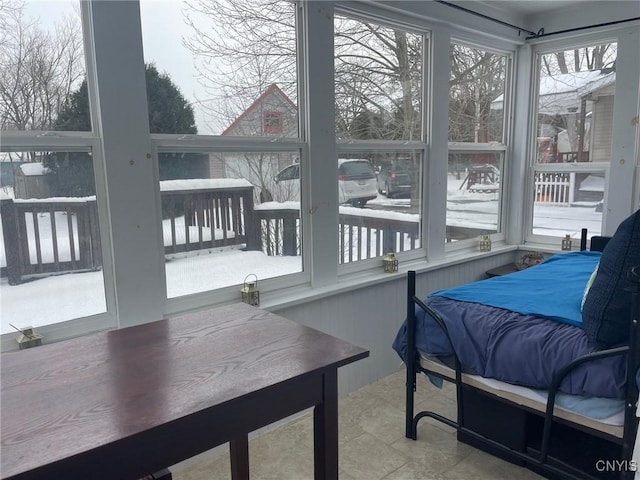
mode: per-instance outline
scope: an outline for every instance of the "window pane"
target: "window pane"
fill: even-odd
[[[449,141],[454,142],[485,143],[495,142],[504,143],[504,105],[507,65],[507,57],[479,49],[453,43],[451,47],[451,67],[449,109]]]
[[[93,174],[92,155],[88,152],[13,152],[0,154],[2,174],[0,196],[1,205],[2,247],[0,251],[1,280],[0,284],[2,333],[15,332],[10,323],[20,328],[49,324],[106,312],[106,307],[101,246]]]
[[[0,130],[64,130],[87,131],[91,130],[85,75],[85,66],[79,0],[41,1],[28,0],[24,2],[13,1],[1,2],[0,10]]]
[[[500,217],[501,175],[503,163],[503,154],[496,152],[484,152],[466,153],[450,153],[448,161],[447,204],[446,224],[447,228],[447,242],[462,240],[500,231]]]
[[[396,152],[366,153],[344,155],[338,161],[339,223],[339,263],[346,263],[379,257],[389,252],[403,252],[421,247],[420,226],[420,212],[421,198],[420,181],[422,174],[422,157],[419,152]]]
[[[161,153],[159,159],[167,290],[169,298],[241,284],[249,274],[255,274],[260,280],[302,271],[302,241],[300,215],[300,197],[299,152],[247,152],[203,153]]]
[[[611,43],[555,52],[538,56],[539,84],[537,112],[535,161],[539,164],[558,164],[558,171],[534,171],[534,209],[532,230],[533,234],[556,236],[570,235],[579,239],[581,228],[588,228],[588,236],[600,234],[606,186],[604,169],[599,167],[585,173],[585,164],[597,162],[610,162],[613,109],[616,75],[615,68],[617,44]],[[572,168],[580,162],[580,168]]]
[[[386,27],[372,23],[337,16],[335,20],[335,86],[336,108],[336,135],[342,139],[360,139],[421,140],[422,93],[421,89],[423,37],[400,30]]]
[[[615,68],[617,44],[612,43],[556,52],[540,56],[539,61],[539,81],[537,127],[537,163],[592,162],[609,162],[611,153],[611,132],[616,75]]]
[[[581,237],[581,228],[587,228],[588,237],[595,235],[600,235],[603,216],[603,195],[605,183],[604,171],[596,171],[588,173],[566,172],[543,172],[537,171],[534,176],[534,201],[533,234],[538,235],[559,236],[564,237],[567,233],[577,240]]]
[[[152,133],[171,133],[258,136],[298,137],[296,37],[295,3],[284,0],[245,0],[241,1],[177,0],[167,1],[141,0],[141,11],[144,53],[147,66],[147,91],[149,102],[150,129]]]

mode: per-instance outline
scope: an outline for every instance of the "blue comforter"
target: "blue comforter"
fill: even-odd
[[[599,261],[601,253],[584,251],[555,255],[534,268],[529,268],[509,275],[501,276],[432,293],[431,296],[439,296],[497,307],[525,314],[538,316],[581,327],[582,326],[581,303],[586,284]]]
[[[538,266],[510,275],[486,280],[453,289],[437,292],[426,299],[426,303],[441,316],[452,338],[453,348],[435,322],[416,306],[416,347],[421,353],[442,356],[450,355],[455,351],[465,371],[514,384],[540,389],[547,389],[553,376],[560,368],[579,356],[593,351],[583,330],[578,327],[581,299],[586,283],[600,255],[590,252],[578,252],[555,256]],[[574,370],[560,386],[560,391],[574,395],[623,398],[626,372],[626,357],[619,356],[588,363]],[[393,347],[403,359],[406,352],[406,322],[397,334]],[[544,279],[546,267],[572,269],[572,262],[579,266],[573,272],[579,272],[571,282],[567,280],[575,275],[556,271],[553,278]],[[490,297],[491,305],[485,305],[485,297]],[[522,281],[529,286],[516,285]],[[514,312],[511,307],[522,310]]]

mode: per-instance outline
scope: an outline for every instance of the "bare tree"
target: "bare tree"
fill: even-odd
[[[51,32],[42,29],[37,20],[26,18],[24,2],[13,0],[2,0],[0,7],[2,22],[2,31],[0,39],[0,128],[8,130],[47,130],[53,128],[57,115],[67,101],[72,91],[84,77],[84,69],[81,30],[77,16],[69,16],[55,25],[55,30]]]
[[[259,97],[268,86],[275,83],[295,102],[297,98],[297,80],[295,22],[294,3],[278,0],[186,0],[184,11],[185,21],[192,29],[192,35],[184,39],[184,44],[196,57],[195,65],[201,82],[207,94],[207,98],[200,98],[196,101],[208,116],[208,127],[213,131],[221,132],[227,127]]]
[[[561,51],[541,56],[541,74],[549,76],[591,70],[596,70],[606,68],[614,68],[617,51],[617,45],[613,43],[578,48],[571,50]]]
[[[297,95],[296,32],[294,3],[282,0],[186,0],[185,16],[194,33],[183,43],[195,54],[201,82],[210,95],[199,102],[208,109],[213,121],[230,123],[271,84],[276,83],[295,103]],[[337,118],[338,134],[342,136],[367,135],[371,138],[416,140],[420,134],[420,90],[422,37],[389,27],[338,16],[336,20],[336,61],[335,65]],[[384,129],[374,122],[366,133],[353,129],[353,121],[370,117],[377,116],[384,119]]]
[[[454,44],[451,48],[451,65],[449,109],[449,137],[451,141],[463,142],[484,143],[492,141],[502,141],[502,110],[498,111],[492,108],[493,102],[505,93],[506,56],[458,44]]]
[[[422,36],[377,24],[341,17],[336,17],[335,56],[336,99],[338,135],[354,138],[367,138],[401,140],[421,140],[421,122]]]

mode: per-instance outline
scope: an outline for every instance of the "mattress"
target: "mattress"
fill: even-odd
[[[602,399],[564,394],[559,394],[556,398],[554,416],[617,437],[622,439],[624,418],[624,401],[616,399]],[[542,390],[536,390],[470,374],[462,374],[463,383],[500,398],[500,399],[544,414],[546,408],[547,394]],[[436,358],[421,354],[420,363],[423,368],[440,375],[453,381],[455,377],[454,370],[443,364]]]

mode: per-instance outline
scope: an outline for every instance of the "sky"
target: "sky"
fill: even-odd
[[[141,0],[141,16],[143,39],[143,45],[145,61],[154,63],[160,72],[169,74],[174,83],[178,86],[181,92],[190,102],[194,108],[198,133],[203,134],[209,133],[218,134],[222,132],[207,131],[205,120],[201,110],[198,106],[198,100],[206,100],[206,92],[196,78],[197,72],[194,66],[193,55],[182,43],[182,38],[190,34],[189,27],[184,23],[182,11],[184,1],[180,0]]]
[[[206,99],[206,94],[203,88],[196,79],[196,72],[191,52],[182,45],[182,38],[190,33],[189,27],[184,23],[182,14],[183,0],[141,0],[141,17],[143,36],[143,46],[145,62],[154,63],[161,73],[167,73],[185,97],[193,106],[199,133],[221,133],[207,131],[202,111],[198,108],[196,99]],[[55,24],[67,15],[73,15],[76,9],[79,13],[79,0],[26,0],[27,15],[33,18],[38,18],[41,28],[52,31]]]

